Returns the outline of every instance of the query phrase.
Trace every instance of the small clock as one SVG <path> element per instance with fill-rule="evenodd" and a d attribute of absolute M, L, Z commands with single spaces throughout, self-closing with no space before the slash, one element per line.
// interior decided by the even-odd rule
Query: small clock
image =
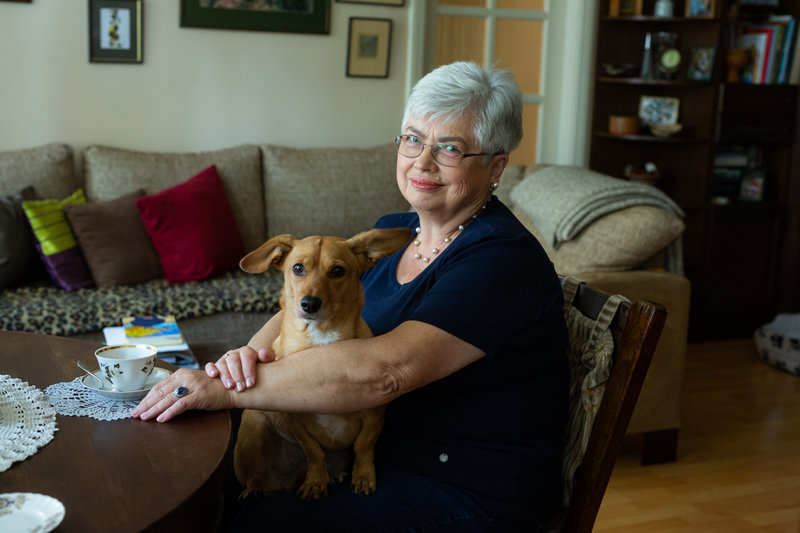
<path fill-rule="evenodd" d="M 682 64 L 682 55 L 677 46 L 677 34 L 668 32 L 660 32 L 656 35 L 655 58 L 655 77 L 659 79 L 676 79 Z"/>

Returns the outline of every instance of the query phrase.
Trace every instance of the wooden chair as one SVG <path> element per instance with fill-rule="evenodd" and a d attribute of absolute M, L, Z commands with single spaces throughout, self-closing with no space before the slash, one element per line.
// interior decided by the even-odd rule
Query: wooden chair
<path fill-rule="evenodd" d="M 613 320 L 606 316 L 607 330 L 613 339 L 612 362 L 606 375 L 605 388 L 597 398 L 598 404 L 593 424 L 586 428 L 588 441 L 572 478 L 572 490 L 564 496 L 570 500 L 561 523 L 561 530 L 568 533 L 589 533 L 592 529 L 635 404 L 667 316 L 665 308 L 659 304 L 640 300 L 631 302 L 619 296 L 609 296 L 571 278 L 573 286 L 572 308 L 591 321 L 598 322 L 603 314 L 609 315 L 609 300 L 614 299 L 617 305 L 613 306 Z M 565 314 L 570 293 L 566 277 L 562 283 L 565 293 Z M 575 328 L 570 324 L 570 343 L 574 342 Z M 574 397 L 571 401 L 571 409 L 576 406 Z"/>

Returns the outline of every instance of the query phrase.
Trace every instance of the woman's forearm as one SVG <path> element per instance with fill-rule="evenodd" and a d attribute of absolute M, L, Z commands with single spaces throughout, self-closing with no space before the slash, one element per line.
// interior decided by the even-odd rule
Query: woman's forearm
<path fill-rule="evenodd" d="M 346 340 L 298 352 L 271 363 L 257 365 L 256 386 L 233 395 L 237 407 L 290 412 L 346 413 L 385 404 L 402 394 L 450 374 L 484 355 L 480 350 L 435 327 L 418 322 L 406 322 L 393 331 L 378 337 Z"/>
<path fill-rule="evenodd" d="M 262 347 L 272 352 L 272 344 L 279 334 L 283 315 L 283 310 L 281 310 L 271 317 L 259 331 L 255 333 L 248 343 L 250 347 L 257 351 Z"/>

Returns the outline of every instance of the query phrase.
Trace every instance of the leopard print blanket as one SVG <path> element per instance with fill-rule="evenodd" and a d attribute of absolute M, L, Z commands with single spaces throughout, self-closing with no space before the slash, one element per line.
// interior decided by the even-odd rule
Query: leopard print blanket
<path fill-rule="evenodd" d="M 162 279 L 135 285 L 88 289 L 66 292 L 52 285 L 27 286 L 0 291 L 0 330 L 27 332 L 66 336 L 97 331 L 108 326 L 118 326 L 126 316 L 140 316 L 154 314 L 173 314 L 178 320 L 209 315 L 227 311 L 242 312 L 277 312 L 283 280 L 282 273 L 273 269 L 260 275 L 232 272 L 200 281 L 171 284 Z"/>

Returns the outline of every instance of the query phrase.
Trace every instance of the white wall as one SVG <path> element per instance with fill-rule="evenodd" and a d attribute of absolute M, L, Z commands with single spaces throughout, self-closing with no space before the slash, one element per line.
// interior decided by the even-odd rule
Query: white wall
<path fill-rule="evenodd" d="M 33 0 L 32 5 L 0 1 L 0 150 L 24 148 L 51 142 L 67 142 L 79 152 L 86 145 L 101 144 L 140 150 L 178 151 L 219 149 L 245 143 L 270 143 L 301 147 L 373 145 L 388 142 L 398 131 L 405 95 L 408 6 L 402 8 L 339 3 L 331 0 L 331 32 L 323 35 L 189 28 L 179 27 L 179 0 L 144 0 L 144 62 L 140 64 L 100 64 L 88 62 L 88 0 Z M 393 20 L 389 79 L 362 79 L 345 77 L 348 24 L 350 16 L 388 18 Z"/>

